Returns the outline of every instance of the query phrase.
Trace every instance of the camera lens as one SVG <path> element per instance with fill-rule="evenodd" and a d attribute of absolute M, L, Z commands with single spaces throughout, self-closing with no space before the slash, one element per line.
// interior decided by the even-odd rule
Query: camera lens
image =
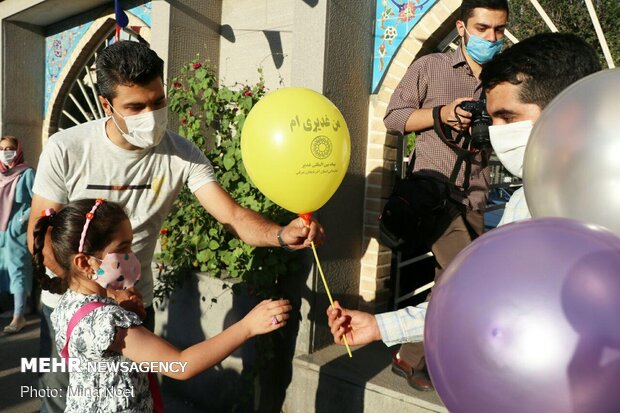
<path fill-rule="evenodd" d="M 459 105 L 462 109 L 471 113 L 471 143 L 472 147 L 482 150 L 491 148 L 488 126 L 492 124 L 492 120 L 486 111 L 486 102 L 482 100 L 478 100 L 476 101 L 464 101 Z"/>

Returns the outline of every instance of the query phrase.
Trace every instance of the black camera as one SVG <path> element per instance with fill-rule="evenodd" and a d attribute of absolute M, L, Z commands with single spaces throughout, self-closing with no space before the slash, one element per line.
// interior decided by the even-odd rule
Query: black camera
<path fill-rule="evenodd" d="M 472 114 L 471 121 L 471 147 L 482 150 L 490 149 L 491 145 L 488 127 L 492 124 L 491 118 L 486 110 L 486 100 L 475 100 L 473 101 L 464 101 L 459 104 L 460 108 Z"/>

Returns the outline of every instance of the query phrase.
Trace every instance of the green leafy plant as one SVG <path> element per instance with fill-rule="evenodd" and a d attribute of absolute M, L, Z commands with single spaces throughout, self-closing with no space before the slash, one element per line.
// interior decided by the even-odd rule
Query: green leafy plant
<path fill-rule="evenodd" d="M 259 68 L 259 82 L 253 85 L 236 84 L 230 87 L 219 84 L 214 71 L 207 63 L 196 59 L 182 68 L 179 76 L 171 80 L 168 95 L 169 109 L 179 117 L 179 133 L 202 149 L 212 164 L 219 183 L 242 206 L 252 209 L 275 222 L 288 223 L 294 216 L 268 200 L 251 182 L 241 160 L 240 139 L 244 122 L 250 110 L 266 92 L 261 70 Z M 276 293 L 277 278 L 292 271 L 296 266 L 296 256 L 279 248 L 256 248 L 248 245 L 238 239 L 207 213 L 190 191 L 185 188 L 176 201 L 173 209 L 165 221 L 161 234 L 162 251 L 157 258 L 160 265 L 160 277 L 155 289 L 155 297 L 159 300 L 165 298 L 184 281 L 190 271 L 208 272 L 212 276 L 221 278 L 230 277 L 243 280 L 250 293 L 260 299 L 272 296 Z"/>
<path fill-rule="evenodd" d="M 593 46 L 599 53 L 601 63 L 605 69 L 607 64 L 584 0 L 539 0 L 540 4 L 560 32 L 569 32 L 580 36 Z M 509 30 L 519 39 L 524 39 L 538 33 L 551 31 L 529 0 L 510 0 L 510 9 Z M 620 18 L 620 2 L 616 0 L 599 0 L 592 3 L 597 15 L 613 59 L 617 64 L 620 58 L 620 30 L 618 30 L 618 22 Z"/>

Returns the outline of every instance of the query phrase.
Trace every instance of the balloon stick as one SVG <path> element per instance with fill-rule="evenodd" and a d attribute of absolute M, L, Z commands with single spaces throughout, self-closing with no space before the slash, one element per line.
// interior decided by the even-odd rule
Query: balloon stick
<path fill-rule="evenodd" d="M 313 241 L 311 241 L 311 245 L 317 266 L 322 279 L 323 284 L 325 289 L 330 303 L 333 310 L 336 310 L 334 303 L 321 266 L 315 246 Z M 310 218 L 312 214 L 310 213 L 307 213 L 298 215 L 305 221 L 306 225 L 310 225 Z M 352 354 L 346 338 L 346 332 L 343 336 L 343 341 L 345 345 L 348 354 L 350 358 L 352 358 Z"/>

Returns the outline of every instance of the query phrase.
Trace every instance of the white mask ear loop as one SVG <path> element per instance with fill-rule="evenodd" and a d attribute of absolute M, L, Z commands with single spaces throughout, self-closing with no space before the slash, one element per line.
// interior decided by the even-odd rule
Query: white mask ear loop
<path fill-rule="evenodd" d="M 122 117 L 121 118 L 125 119 L 125 117 L 116 110 L 112 105 L 106 97 L 106 100 L 109 105 L 111 109 L 112 114 L 110 116 L 111 119 L 114 124 L 120 133 L 124 136 L 128 133 L 126 132 L 124 132 L 120 127 L 114 117 L 114 113 L 115 113 Z"/>

